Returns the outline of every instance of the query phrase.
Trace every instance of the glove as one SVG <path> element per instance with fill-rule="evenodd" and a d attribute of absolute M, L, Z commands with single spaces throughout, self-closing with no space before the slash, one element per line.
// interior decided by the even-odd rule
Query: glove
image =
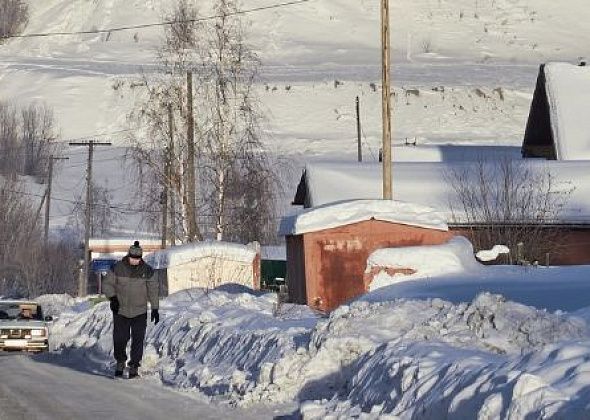
<path fill-rule="evenodd" d="M 155 323 L 153 324 L 158 324 L 159 320 L 159 314 L 158 309 L 154 309 L 152 310 L 151 311 L 151 321 Z"/>
<path fill-rule="evenodd" d="M 119 310 L 119 302 L 117 297 L 116 296 L 112 296 L 114 297 L 109 298 L 110 302 L 110 307 L 111 311 L 115 314 L 117 314 Z"/>

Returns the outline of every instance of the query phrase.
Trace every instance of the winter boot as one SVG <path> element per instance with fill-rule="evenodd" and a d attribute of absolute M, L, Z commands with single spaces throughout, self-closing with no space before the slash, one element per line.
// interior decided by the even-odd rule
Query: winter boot
<path fill-rule="evenodd" d="M 117 362 L 116 364 L 114 376 L 117 377 L 122 377 L 124 372 L 125 364 L 125 362 Z"/>
<path fill-rule="evenodd" d="M 129 366 L 128 373 L 128 378 L 131 379 L 138 377 L 138 366 L 134 364 L 130 364 Z"/>

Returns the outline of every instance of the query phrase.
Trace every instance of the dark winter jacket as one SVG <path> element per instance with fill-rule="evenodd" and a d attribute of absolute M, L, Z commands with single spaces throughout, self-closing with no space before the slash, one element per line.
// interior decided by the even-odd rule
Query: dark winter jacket
<path fill-rule="evenodd" d="M 159 305 L 159 284 L 157 280 L 153 275 L 154 271 L 148 264 L 141 260 L 139 265 L 133 266 L 129 264 L 128 257 L 124 257 L 123 260 L 118 262 L 108 274 L 103 284 L 103 292 L 108 299 L 116 295 L 119 302 L 119 307 L 118 314 L 128 318 L 132 318 L 147 313 L 147 303 L 149 302 L 152 309 L 158 309 Z"/>

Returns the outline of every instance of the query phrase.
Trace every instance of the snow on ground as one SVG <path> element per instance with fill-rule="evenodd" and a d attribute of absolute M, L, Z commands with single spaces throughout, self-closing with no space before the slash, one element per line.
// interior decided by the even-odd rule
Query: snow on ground
<path fill-rule="evenodd" d="M 510 250 L 507 246 L 503 245 L 493 245 L 492 249 L 486 250 L 482 250 L 478 251 L 475 255 L 479 261 L 488 262 L 496 260 L 501 254 L 509 254 Z"/>
<path fill-rule="evenodd" d="M 502 294 L 509 299 L 552 311 L 574 311 L 589 305 L 590 287 L 589 277 L 590 269 L 586 266 L 542 267 L 486 266 L 482 270 L 448 274 L 434 275 L 423 278 L 399 280 L 393 284 L 377 289 L 371 294 L 360 298 L 369 301 L 377 301 L 401 298 L 424 299 L 437 297 L 457 303 L 471 300 L 480 293 L 486 291 Z"/>
<path fill-rule="evenodd" d="M 453 238 L 447 243 L 440 245 L 433 245 L 378 249 L 368 256 L 366 272 L 372 272 L 376 268 L 412 269 L 414 273 L 409 275 L 401 273 L 390 275 L 384 270 L 377 273 L 370 285 L 370 291 L 400 282 L 421 278 L 439 276 L 445 274 L 462 273 L 468 271 L 478 273 L 483 267 L 473 258 L 473 248 L 471 244 L 466 238 L 458 236 Z"/>
<path fill-rule="evenodd" d="M 510 418 L 524 418 L 548 409 L 581 417 L 586 413 L 582 398 L 590 380 L 585 373 L 590 367 L 587 357 L 590 333 L 584 317 L 548 312 L 506 300 L 502 296 L 485 293 L 466 303 L 455 304 L 438 298 L 422 300 L 404 299 L 354 302 L 337 309 L 326 318 L 319 317 L 304 307 L 293 305 L 277 307 L 274 295 L 251 292 L 238 285 L 207 292 L 198 288 L 177 293 L 162 301 L 160 325 L 149 325 L 142 374 L 160 379 L 162 383 L 177 388 L 198 391 L 214 399 L 245 405 L 299 401 L 305 418 L 322 418 L 331 412 L 349 418 L 361 412 L 379 414 L 393 413 L 405 418 L 435 418 L 443 409 L 452 414 L 474 417 L 479 413 L 497 413 L 512 413 Z M 83 357 L 100 372 L 112 368 L 112 317 L 107 303 L 103 302 L 82 312 L 66 310 L 53 325 L 52 345 L 64 358 Z"/>
<path fill-rule="evenodd" d="M 303 418 L 323 418 L 328 415 L 373 418 L 385 414 L 404 419 L 416 418 L 437 419 L 442 411 L 454 418 L 584 418 L 589 414 L 590 326 L 588 267 L 556 267 L 540 268 L 484 266 L 476 262 L 467 241 L 458 237 L 445 246 L 410 247 L 405 250 L 383 250 L 372 255 L 368 263 L 386 267 L 402 262 L 418 270 L 414 277 L 379 288 L 323 317 L 304 306 L 277 303 L 276 294 L 256 292 L 239 285 L 226 285 L 214 290 L 192 289 L 173 294 L 161 302 L 161 323 L 148 326 L 142 374 L 173 388 L 196 391 L 213 399 L 241 405 L 299 402 Z M 51 343 L 57 358 L 77 359 L 101 373 L 112 370 L 112 316 L 106 301 L 92 306 L 62 295 L 40 297 L 45 305 L 64 308 L 52 327 Z M 429 271 L 428 259 L 441 268 L 441 274 Z M 585 299 L 572 299 L 574 292 Z"/>
<path fill-rule="evenodd" d="M 91 308 L 92 304 L 87 298 L 73 298 L 67 294 L 50 294 L 46 295 L 43 295 L 36 298 L 34 300 L 41 305 L 44 316 L 51 316 L 53 317 L 61 315 L 66 310 L 72 313 L 77 313 L 85 311 Z"/>

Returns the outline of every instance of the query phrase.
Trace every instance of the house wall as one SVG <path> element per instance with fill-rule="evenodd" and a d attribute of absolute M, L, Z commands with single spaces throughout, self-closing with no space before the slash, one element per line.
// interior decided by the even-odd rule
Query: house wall
<path fill-rule="evenodd" d="M 251 288 L 258 289 L 260 280 L 259 275 L 259 260 L 257 259 L 249 263 L 224 259 L 217 256 L 213 257 L 206 257 L 184 264 L 167 268 L 168 293 L 171 294 L 177 291 L 197 287 L 210 288 L 214 288 L 227 283 L 237 283 Z"/>
<path fill-rule="evenodd" d="M 555 249 L 549 254 L 549 265 L 585 265 L 590 264 L 590 229 L 567 227 L 560 228 L 561 238 L 561 243 L 555 246 Z M 451 227 L 450 230 L 454 235 L 461 235 L 469 238 L 469 231 L 464 228 L 459 228 Z M 539 261 L 540 264 L 544 265 L 546 261 Z"/>
<path fill-rule="evenodd" d="M 545 69 L 544 63 L 540 68 L 526 126 L 522 149 L 522 156 L 526 158 L 543 158 L 555 160 L 556 156 L 555 144 L 551 125 L 550 110 L 549 103 L 547 97 Z"/>
<path fill-rule="evenodd" d="M 563 241 L 557 248 L 554 253 L 550 253 L 550 265 L 585 265 L 590 264 L 590 230 L 586 229 L 574 229 L 564 230 Z"/>
<path fill-rule="evenodd" d="M 304 303 L 318 310 L 329 311 L 351 299 L 365 293 L 368 288 L 368 280 L 363 277 L 368 256 L 377 249 L 391 247 L 444 244 L 452 237 L 454 233 L 375 220 L 371 220 L 339 227 L 287 238 L 288 273 L 289 289 L 296 289 L 292 296 L 299 295 L 305 288 L 305 302 L 294 300 L 295 302 Z M 297 252 L 303 248 L 303 265 L 301 259 L 297 260 Z M 304 271 L 304 276 L 300 276 L 300 271 Z"/>

